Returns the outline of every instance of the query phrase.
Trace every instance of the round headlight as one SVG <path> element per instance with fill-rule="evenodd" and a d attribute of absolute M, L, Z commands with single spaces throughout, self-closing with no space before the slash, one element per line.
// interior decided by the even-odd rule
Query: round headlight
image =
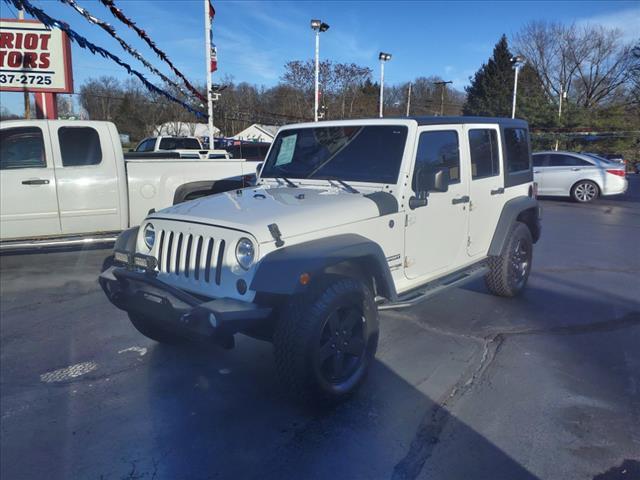
<path fill-rule="evenodd" d="M 252 264 L 254 260 L 255 254 L 255 250 L 254 245 L 252 241 L 246 238 L 241 238 L 237 244 L 235 253 L 237 262 L 243 269 L 247 270 Z"/>
<path fill-rule="evenodd" d="M 150 223 L 148 223 L 145 227 L 143 233 L 143 238 L 146 246 L 151 250 L 155 242 L 156 235 L 154 226 Z"/>

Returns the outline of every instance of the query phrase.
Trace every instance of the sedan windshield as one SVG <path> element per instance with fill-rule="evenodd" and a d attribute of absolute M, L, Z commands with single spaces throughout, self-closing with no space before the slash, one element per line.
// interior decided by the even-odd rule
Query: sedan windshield
<path fill-rule="evenodd" d="M 261 177 L 271 178 L 284 177 L 296 178 L 333 179 L 378 183 L 396 183 L 402 159 L 407 133 L 407 127 L 394 125 L 377 125 L 375 126 L 351 126 L 300 128 L 282 131 L 277 137 L 262 170 Z"/>

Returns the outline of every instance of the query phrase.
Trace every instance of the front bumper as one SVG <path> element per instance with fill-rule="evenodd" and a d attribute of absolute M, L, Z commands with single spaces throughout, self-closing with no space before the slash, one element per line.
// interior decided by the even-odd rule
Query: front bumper
<path fill-rule="evenodd" d="M 234 333 L 251 330 L 270 318 L 273 308 L 227 298 L 220 298 L 207 301 L 198 298 L 184 291 L 162 282 L 154 274 L 125 267 L 114 266 L 107 269 L 99 277 L 99 283 L 110 301 L 117 307 L 129 313 L 143 315 L 162 328 L 177 335 L 194 339 L 211 339 L 226 346 L 232 345 Z"/>

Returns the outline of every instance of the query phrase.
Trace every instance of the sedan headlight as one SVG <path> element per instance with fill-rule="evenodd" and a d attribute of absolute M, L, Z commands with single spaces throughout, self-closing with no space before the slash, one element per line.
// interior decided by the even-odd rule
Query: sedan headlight
<path fill-rule="evenodd" d="M 252 241 L 246 238 L 242 238 L 238 241 L 235 252 L 237 262 L 243 269 L 248 270 L 253 263 L 255 256 L 255 249 L 254 245 Z"/>
<path fill-rule="evenodd" d="M 155 242 L 156 235 L 154 226 L 150 223 L 148 223 L 144 228 L 143 233 L 143 237 L 145 245 L 151 250 Z"/>

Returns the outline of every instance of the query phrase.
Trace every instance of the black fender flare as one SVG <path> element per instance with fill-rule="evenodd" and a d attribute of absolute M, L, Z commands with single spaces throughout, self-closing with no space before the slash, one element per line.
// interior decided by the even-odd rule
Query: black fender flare
<path fill-rule="evenodd" d="M 300 274 L 307 273 L 310 277 L 309 286 L 327 274 L 346 274 L 353 273 L 359 276 L 363 274 L 374 281 L 377 294 L 393 301 L 397 298 L 396 290 L 384 252 L 378 244 L 360 235 L 354 234 L 343 234 L 330 237 L 318 239 L 280 248 L 266 255 L 259 263 L 250 288 L 260 294 L 291 295 L 302 293 L 308 287 L 300 284 Z"/>
<path fill-rule="evenodd" d="M 137 227 L 132 227 L 121 232 L 118 236 L 115 242 L 113 249 L 115 251 L 121 251 L 126 252 L 135 253 L 136 247 L 136 241 L 138 233 L 140 226 L 135 226 Z"/>
<path fill-rule="evenodd" d="M 495 229 L 488 253 L 489 256 L 497 256 L 501 254 L 506 243 L 509 232 L 514 222 L 521 221 L 527 225 L 531 232 L 534 243 L 539 239 L 541 233 L 540 216 L 540 209 L 537 199 L 526 196 L 522 196 L 511 199 L 504 204 L 502 211 Z"/>

